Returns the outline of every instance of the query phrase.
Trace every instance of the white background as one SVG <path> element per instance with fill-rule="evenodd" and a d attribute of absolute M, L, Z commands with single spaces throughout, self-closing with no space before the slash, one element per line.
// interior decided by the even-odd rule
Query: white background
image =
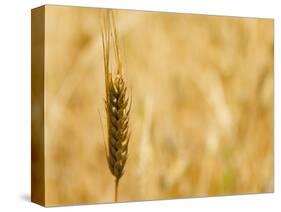
<path fill-rule="evenodd" d="M 86 206 L 57 207 L 46 210 L 63 211 L 123 211 L 143 211 L 147 210 L 168 211 L 174 210 L 183 211 L 221 211 L 225 212 L 238 211 L 280 211 L 281 207 L 280 161 L 281 157 L 280 140 L 280 108 L 280 94 L 281 84 L 277 81 L 281 78 L 280 67 L 280 40 L 281 6 L 278 0 L 205 0 L 122 0 L 51 0 L 47 1 L 31 0 L 27 1 L 22 0 L 14 1 L 1 1 L 0 12 L 0 125 L 0 211 L 35 211 L 44 210 L 44 208 L 29 202 L 30 194 L 30 112 L 31 108 L 30 89 L 30 9 L 43 4 L 57 4 L 87 6 L 107 7 L 148 10 L 183 12 L 204 14 L 275 18 L 275 194 L 266 194 L 220 197 L 200 198 L 177 200 L 140 202 L 134 203 L 90 205 Z"/>

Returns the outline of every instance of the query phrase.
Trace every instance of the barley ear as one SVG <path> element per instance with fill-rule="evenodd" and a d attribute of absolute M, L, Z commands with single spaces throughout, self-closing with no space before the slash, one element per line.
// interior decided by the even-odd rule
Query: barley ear
<path fill-rule="evenodd" d="M 124 79 L 117 38 L 117 32 L 113 12 L 108 10 L 104 15 L 103 20 L 104 28 L 102 34 L 102 38 L 104 58 L 105 87 L 106 91 L 105 105 L 107 120 L 107 150 L 108 148 L 107 158 L 108 166 L 111 173 L 115 178 L 115 201 L 118 202 L 118 187 L 120 179 L 124 173 L 124 168 L 128 157 L 129 131 L 129 117 L 131 105 L 131 100 L 127 93 L 127 86 Z"/>

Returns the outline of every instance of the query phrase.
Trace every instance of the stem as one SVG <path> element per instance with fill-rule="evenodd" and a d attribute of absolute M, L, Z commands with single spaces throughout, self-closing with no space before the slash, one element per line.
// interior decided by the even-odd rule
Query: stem
<path fill-rule="evenodd" d="M 119 178 L 116 178 L 115 181 L 115 202 L 118 202 L 118 188 L 119 182 Z"/>

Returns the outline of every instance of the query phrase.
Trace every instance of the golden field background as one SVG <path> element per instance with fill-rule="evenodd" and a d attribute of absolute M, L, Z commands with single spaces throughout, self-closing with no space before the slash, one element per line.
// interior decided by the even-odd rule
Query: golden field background
<path fill-rule="evenodd" d="M 267 19 L 242 18 L 166 13 L 119 10 L 115 12 L 122 60 L 126 79 L 133 100 L 130 120 L 131 138 L 129 146 L 129 157 L 119 187 L 119 201 L 162 199 L 267 192 L 273 192 L 273 101 L 274 97 L 273 46 L 273 20 Z M 106 124 L 104 103 L 105 93 L 102 46 L 101 35 L 101 15 L 99 9 L 55 6 L 46 6 L 45 67 L 45 159 L 46 201 L 47 205 L 112 202 L 114 193 L 114 180 L 107 165 L 103 142 Z M 102 129 L 98 111 L 100 111 L 103 124 Z"/>

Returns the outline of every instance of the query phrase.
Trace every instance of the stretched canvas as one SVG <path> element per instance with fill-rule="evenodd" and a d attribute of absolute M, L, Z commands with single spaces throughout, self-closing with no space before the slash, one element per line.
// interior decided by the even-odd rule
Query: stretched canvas
<path fill-rule="evenodd" d="M 54 206 L 184 198 L 265 193 L 274 191 L 274 103 L 274 20 L 270 19 L 184 14 L 113 9 L 46 5 L 32 10 L 32 75 L 32 118 L 31 193 L 32 201 L 44 206 Z"/>

